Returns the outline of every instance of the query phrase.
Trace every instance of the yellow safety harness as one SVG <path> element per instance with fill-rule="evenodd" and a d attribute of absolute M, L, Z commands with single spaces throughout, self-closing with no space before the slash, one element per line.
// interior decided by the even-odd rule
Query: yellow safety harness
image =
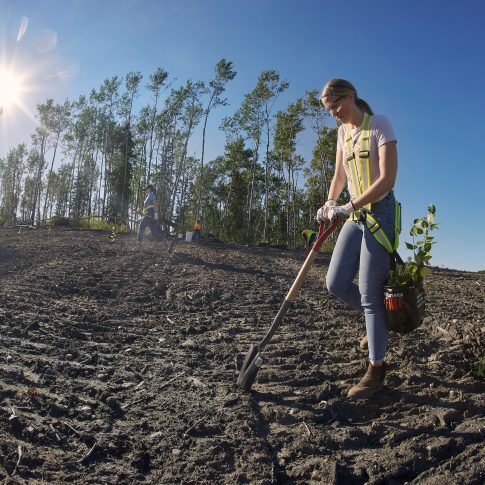
<path fill-rule="evenodd" d="M 346 136 L 346 157 L 352 182 L 353 190 L 356 195 L 361 195 L 370 185 L 370 129 L 372 116 L 365 113 L 361 128 L 360 139 L 360 144 L 359 159 L 356 160 L 354 149 L 353 138 L 350 127 L 347 131 Z M 371 205 L 370 203 L 363 207 L 368 210 L 371 210 Z M 358 162 L 360 166 L 360 177 L 357 167 Z"/>
<path fill-rule="evenodd" d="M 154 205 L 150 205 L 148 206 L 147 206 L 142 209 L 142 213 L 146 215 L 147 214 L 149 209 L 154 209 L 155 211 L 155 207 Z"/>
<path fill-rule="evenodd" d="M 350 127 L 346 133 L 346 158 L 348 165 L 352 185 L 354 194 L 360 196 L 371 185 L 370 164 L 370 146 L 371 124 L 372 116 L 365 112 L 361 128 L 358 159 L 356 159 L 352 134 Z M 371 213 L 372 204 L 368 203 L 362 208 L 351 213 L 350 219 L 356 221 L 365 221 L 368 228 L 371 233 L 380 244 L 391 254 L 396 250 L 399 244 L 399 235 L 401 231 L 401 205 L 396 199 L 395 206 L 394 244 L 391 243 L 375 217 Z M 360 171 L 357 169 L 360 165 Z"/>
<path fill-rule="evenodd" d="M 310 229 L 305 229 L 302 233 L 303 236 L 307 241 L 311 235 L 315 233 L 316 232 Z"/>

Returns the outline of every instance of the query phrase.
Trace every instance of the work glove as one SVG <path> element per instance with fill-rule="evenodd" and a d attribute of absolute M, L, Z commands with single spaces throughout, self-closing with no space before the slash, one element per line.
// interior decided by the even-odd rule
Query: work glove
<path fill-rule="evenodd" d="M 348 216 L 354 210 L 352 206 L 351 202 L 341 206 L 336 206 L 330 207 L 327 213 L 327 217 L 330 222 L 332 222 L 337 218 L 344 218 Z"/>
<path fill-rule="evenodd" d="M 317 211 L 317 215 L 316 218 L 319 223 L 321 223 L 319 222 L 325 223 L 329 221 L 328 214 L 329 209 L 336 206 L 336 202 L 333 200 L 327 200 L 325 204 Z"/>

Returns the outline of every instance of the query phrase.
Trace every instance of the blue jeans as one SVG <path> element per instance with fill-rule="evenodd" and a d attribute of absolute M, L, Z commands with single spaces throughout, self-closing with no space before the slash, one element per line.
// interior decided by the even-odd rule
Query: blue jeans
<path fill-rule="evenodd" d="M 388 335 L 383 293 L 383 286 L 388 277 L 390 266 L 390 258 L 389 254 L 370 232 L 365 222 L 347 220 L 343 226 L 333 252 L 326 279 L 328 291 L 353 308 L 364 312 L 368 340 L 369 360 L 383 360 L 387 349 Z M 372 213 L 376 218 L 392 244 L 394 240 L 394 196 L 391 191 L 383 200 L 372 205 Z M 358 285 L 352 281 L 359 272 L 359 280 Z"/>
<path fill-rule="evenodd" d="M 164 240 L 164 238 L 159 231 L 157 222 L 153 218 L 149 216 L 144 216 L 140 222 L 137 238 L 137 240 L 139 243 L 143 242 L 145 231 L 147 227 L 149 227 L 153 238 L 158 241 Z"/>

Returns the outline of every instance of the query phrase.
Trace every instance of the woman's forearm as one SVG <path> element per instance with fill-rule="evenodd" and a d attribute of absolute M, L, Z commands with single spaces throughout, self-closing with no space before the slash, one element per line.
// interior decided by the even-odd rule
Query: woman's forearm
<path fill-rule="evenodd" d="M 380 177 L 373 182 L 363 194 L 359 196 L 352 199 L 352 204 L 355 209 L 361 208 L 370 203 L 374 203 L 390 191 L 393 187 L 394 183 L 384 177 Z"/>
<path fill-rule="evenodd" d="M 335 176 L 332 181 L 330 187 L 328 195 L 328 200 L 332 200 L 336 201 L 342 192 L 345 185 L 345 178 L 343 179 L 339 178 Z"/>
<path fill-rule="evenodd" d="M 334 176 L 331 183 L 328 195 L 328 200 L 334 200 L 336 201 L 342 192 L 344 187 L 346 183 L 346 176 L 345 171 L 343 165 L 343 157 L 342 153 L 338 150 L 336 158 L 336 166 Z"/>

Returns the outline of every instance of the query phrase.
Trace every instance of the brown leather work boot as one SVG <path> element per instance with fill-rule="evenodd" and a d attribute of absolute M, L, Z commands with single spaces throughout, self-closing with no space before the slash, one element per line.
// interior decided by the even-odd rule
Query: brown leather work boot
<path fill-rule="evenodd" d="M 371 397 L 382 389 L 386 372 L 386 365 L 384 361 L 382 366 L 374 366 L 370 363 L 367 371 L 362 380 L 348 391 L 347 397 L 356 399 L 361 398 L 367 398 Z"/>
<path fill-rule="evenodd" d="M 368 338 L 366 334 L 364 337 L 363 336 L 359 342 L 359 345 L 360 349 L 364 350 L 368 349 Z"/>

